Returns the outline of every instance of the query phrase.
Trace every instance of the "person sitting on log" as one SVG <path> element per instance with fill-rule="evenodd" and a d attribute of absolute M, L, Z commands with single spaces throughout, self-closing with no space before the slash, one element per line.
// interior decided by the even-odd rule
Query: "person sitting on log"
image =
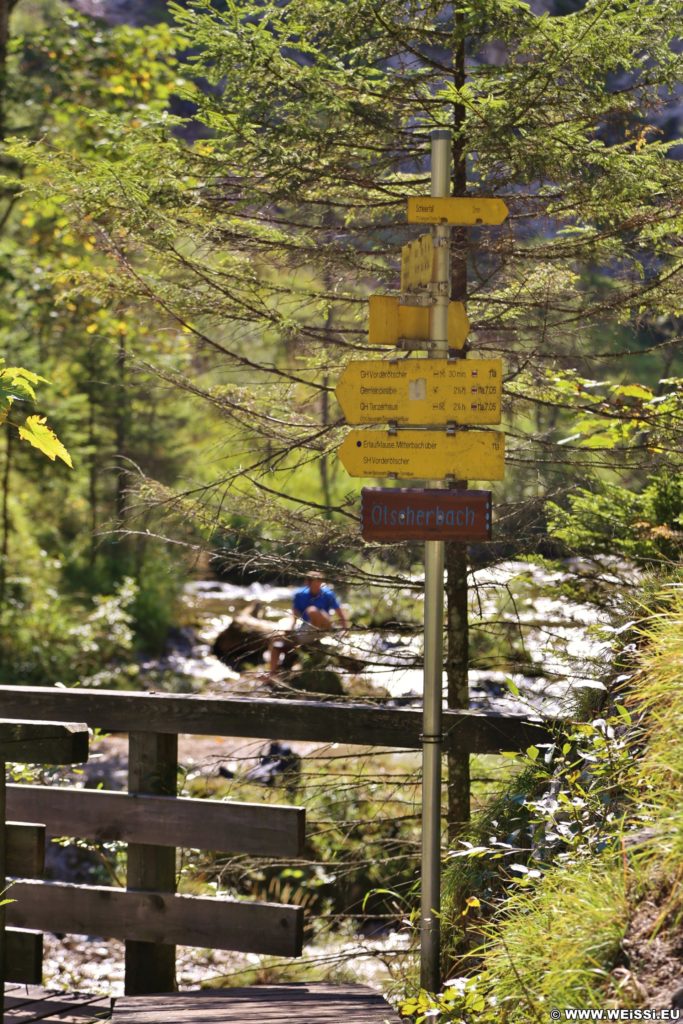
<path fill-rule="evenodd" d="M 278 669 L 283 652 L 305 645 L 318 639 L 322 633 L 333 629 L 332 612 L 337 616 L 342 629 L 348 629 L 348 621 L 334 590 L 325 584 L 322 572 L 312 571 L 305 576 L 305 586 L 295 591 L 292 604 L 292 631 L 284 636 L 273 637 L 269 651 L 270 674 L 274 675 Z"/>

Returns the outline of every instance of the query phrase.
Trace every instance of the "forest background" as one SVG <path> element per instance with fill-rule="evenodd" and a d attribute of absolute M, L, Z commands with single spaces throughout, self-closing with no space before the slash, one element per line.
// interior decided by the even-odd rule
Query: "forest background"
<path fill-rule="evenodd" d="M 513 559 L 562 568 L 566 600 L 579 597 L 617 618 L 634 570 L 661 579 L 676 572 L 683 538 L 680 329 L 681 269 L 680 53 L 677 3 L 601 0 L 533 7 L 511 0 L 463 4 L 314 0 L 277 4 L 199 2 L 150 6 L 145 28 L 94 19 L 64 4 L 0 0 L 0 135 L 3 139 L 0 224 L 0 345 L 6 418 L 0 480 L 0 678 L 6 682 L 129 684 L 136 658 L 163 651 L 187 580 L 209 572 L 233 581 L 294 582 L 307 567 L 321 568 L 348 593 L 362 629 L 404 620 L 418 632 L 421 553 L 417 545 L 363 546 L 357 526 L 360 482 L 349 480 L 334 453 L 345 431 L 333 395 L 335 379 L 346 361 L 368 352 L 365 315 L 370 292 L 396 288 L 399 247 L 415 233 L 405 227 L 404 197 L 428 190 L 428 132 L 443 125 L 454 129 L 454 190 L 505 196 L 511 216 L 504 228 L 453 235 L 454 293 L 467 282 L 472 352 L 505 359 L 506 481 L 494 487 L 495 540 L 470 551 L 473 566 Z M 462 640 L 463 557 L 455 548 L 449 554 L 448 678 L 461 681 L 468 665 L 511 672 L 529 658 L 512 618 L 473 615 L 469 640 Z M 19 427 L 58 460 L 53 466 L 19 436 Z M 25 417 L 45 415 L 59 445 Z"/>

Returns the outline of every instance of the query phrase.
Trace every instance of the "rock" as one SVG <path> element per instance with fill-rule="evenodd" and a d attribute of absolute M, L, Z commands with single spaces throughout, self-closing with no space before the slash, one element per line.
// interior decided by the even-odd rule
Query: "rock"
<path fill-rule="evenodd" d="M 190 626 L 175 626 L 170 628 L 166 639 L 165 650 L 166 655 L 178 654 L 184 657 L 191 657 L 197 645 L 197 637 L 195 629 Z"/>
<path fill-rule="evenodd" d="M 308 692 L 339 696 L 345 694 L 341 678 L 337 673 L 330 669 L 311 667 L 291 675 L 290 683 L 293 688 L 304 690 Z"/>
<path fill-rule="evenodd" d="M 269 745 L 267 752 L 259 757 L 259 764 L 247 772 L 246 778 L 250 781 L 273 787 L 276 782 L 282 782 L 290 789 L 295 789 L 299 782 L 301 771 L 301 757 L 286 744 L 278 741 L 272 741 Z"/>

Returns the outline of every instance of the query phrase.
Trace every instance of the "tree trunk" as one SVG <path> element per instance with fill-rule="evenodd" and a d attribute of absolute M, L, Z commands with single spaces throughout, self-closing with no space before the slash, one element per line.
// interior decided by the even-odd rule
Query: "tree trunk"
<path fill-rule="evenodd" d="M 331 506 L 331 497 L 329 473 L 329 463 L 327 454 L 323 452 L 320 462 L 321 485 L 323 494 L 323 503 L 327 506 L 323 514 L 326 519 L 330 519 L 332 514 L 329 506 Z M 329 391 L 323 390 L 321 396 L 321 421 L 323 428 L 329 424 Z M 326 389 L 329 383 L 329 376 L 326 372 L 323 377 L 323 384 Z"/>
<path fill-rule="evenodd" d="M 448 709 L 468 708 L 469 704 L 468 673 L 469 653 L 468 616 L 467 554 L 465 545 L 451 542 L 445 546 L 447 616 L 447 655 Z M 470 772 L 468 755 L 451 752 L 448 756 L 448 798 L 447 819 L 449 839 L 453 840 L 470 817 Z M 467 302 L 467 261 L 468 243 L 467 228 L 453 228 L 451 236 L 452 253 L 451 268 L 451 300 Z M 454 104 L 453 178 L 453 195 L 461 196 L 467 195 L 466 152 L 465 140 L 460 135 L 465 116 L 465 108 L 460 104 Z M 453 77 L 456 88 L 461 88 L 465 83 L 465 48 L 464 33 L 453 55 Z M 456 12 L 456 26 L 464 29 L 464 16 Z M 467 481 L 459 480 L 452 485 L 458 488 L 467 488 Z"/>
<path fill-rule="evenodd" d="M 5 122 L 6 100 L 7 54 L 9 35 L 9 17 L 12 4 L 12 0 L 0 0 L 0 142 L 4 139 L 6 132 L 6 120 Z"/>
<path fill-rule="evenodd" d="M 118 578 L 130 572 L 129 557 L 129 546 L 123 531 L 126 525 L 126 460 L 128 445 L 128 420 L 129 414 L 127 384 L 127 369 L 128 355 L 125 336 L 120 335 L 117 356 L 117 380 L 116 385 L 117 403 L 115 427 L 116 433 L 116 446 L 115 463 L 116 483 L 115 510 L 117 535 L 116 540 Z"/>
<path fill-rule="evenodd" d="M 98 514 L 97 510 L 98 492 L 98 465 L 96 419 L 96 411 L 92 386 L 87 388 L 88 404 L 88 442 L 90 450 L 89 467 L 90 536 L 89 557 L 89 564 L 91 571 L 95 568 L 97 550 L 96 545 L 96 537 L 98 526 Z"/>
<path fill-rule="evenodd" d="M 10 15 L 19 0 L 0 0 L 0 142 L 4 140 L 6 133 L 6 97 L 7 63 L 8 46 L 10 36 L 9 29 Z"/>
<path fill-rule="evenodd" d="M 9 508 L 10 481 L 12 460 L 13 429 L 8 423 L 5 428 L 6 442 L 6 450 L 2 481 L 2 505 L 0 513 L 0 609 L 4 607 L 6 594 L 7 573 L 9 554 L 9 539 L 11 526 Z"/>

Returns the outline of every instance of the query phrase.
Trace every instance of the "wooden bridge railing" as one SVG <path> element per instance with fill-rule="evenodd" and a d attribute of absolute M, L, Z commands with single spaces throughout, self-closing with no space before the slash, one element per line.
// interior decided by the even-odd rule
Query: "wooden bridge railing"
<path fill-rule="evenodd" d="M 41 875 L 44 867 L 45 829 L 44 825 L 6 823 L 6 762 L 23 762 L 55 765 L 81 763 L 88 759 L 89 747 L 89 733 L 86 725 L 37 721 L 7 720 L 0 720 L 0 891 L 4 896 L 7 873 Z M 4 1020 L 4 983 L 6 979 L 31 983 L 42 969 L 43 935 L 38 931 L 21 929 L 6 929 L 6 907 L 0 908 L 0 1020 Z M 16 897 L 11 893 L 4 898 L 10 900 Z"/>
<path fill-rule="evenodd" d="M 128 842 L 127 890 L 25 880 L 15 882 L 7 920 L 25 927 L 119 938 L 126 940 L 126 992 L 131 994 L 170 991 L 174 988 L 175 944 L 292 956 L 301 953 L 303 922 L 302 908 L 175 895 L 176 846 L 297 857 L 304 849 L 304 810 L 297 808 L 179 799 L 176 795 L 178 734 L 301 740 L 402 748 L 420 747 L 421 711 L 363 705 L 270 699 L 228 698 L 44 687 L 0 686 L 0 716 L 52 721 L 78 720 L 107 731 L 129 733 L 129 793 L 119 793 L 24 786 L 7 787 L 8 814 L 18 821 L 43 821 L 49 834 Z M 523 749 L 550 738 L 545 726 L 524 716 L 504 716 L 465 711 L 444 713 L 445 750 L 484 753 Z"/>

